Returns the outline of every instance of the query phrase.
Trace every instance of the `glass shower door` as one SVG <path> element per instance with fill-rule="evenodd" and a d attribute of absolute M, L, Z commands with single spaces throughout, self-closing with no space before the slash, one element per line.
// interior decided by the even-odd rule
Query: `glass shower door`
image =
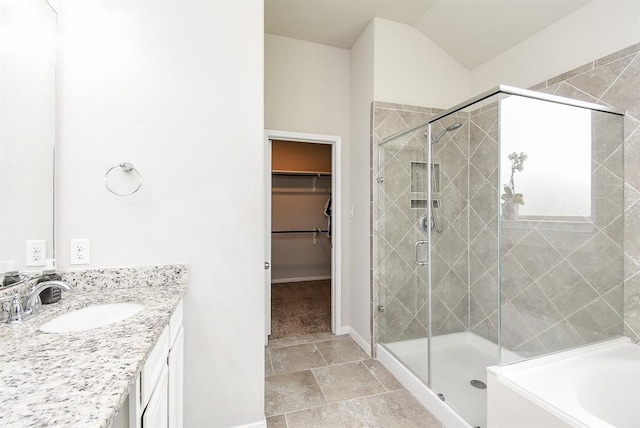
<path fill-rule="evenodd" d="M 373 279 L 377 292 L 372 303 L 373 309 L 373 329 L 377 344 L 382 344 L 426 384 L 427 380 L 427 357 L 428 313 L 427 266 L 416 264 L 416 257 L 425 260 L 427 256 L 427 244 L 418 245 L 419 254 L 416 256 L 416 243 L 426 241 L 426 235 L 417 223 L 426 212 L 427 188 L 426 138 L 424 134 L 426 126 L 404 135 L 384 142 L 374 152 L 374 192 L 377 199 L 373 231 Z M 420 120 L 426 122 L 426 117 Z"/>
<path fill-rule="evenodd" d="M 486 367 L 497 363 L 498 355 L 497 311 L 498 307 L 497 289 L 497 221 L 498 193 L 497 186 L 498 126 L 497 95 L 451 114 L 431 123 L 430 187 L 432 192 L 430 240 L 431 332 L 429 344 L 430 356 L 430 387 L 435 393 L 473 426 L 486 427 Z"/>

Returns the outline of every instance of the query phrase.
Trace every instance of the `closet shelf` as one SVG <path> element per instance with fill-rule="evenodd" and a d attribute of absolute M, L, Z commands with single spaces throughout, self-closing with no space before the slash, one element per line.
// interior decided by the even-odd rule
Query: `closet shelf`
<path fill-rule="evenodd" d="M 277 170 L 273 170 L 271 175 L 286 176 L 301 176 L 324 177 L 331 177 L 333 173 L 329 172 L 325 172 L 305 171 L 289 171 Z"/>
<path fill-rule="evenodd" d="M 277 234 L 298 233 L 328 233 L 328 230 L 314 229 L 312 230 L 297 230 L 277 231 L 273 231 L 270 233 Z"/>

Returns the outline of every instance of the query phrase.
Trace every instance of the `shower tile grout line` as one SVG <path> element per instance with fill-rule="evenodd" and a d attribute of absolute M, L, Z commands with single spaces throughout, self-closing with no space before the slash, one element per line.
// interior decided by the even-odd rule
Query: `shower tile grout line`
<path fill-rule="evenodd" d="M 631 59 L 627 65 L 622 71 L 606 89 L 599 98 L 595 97 L 598 101 L 603 102 L 602 100 L 607 94 L 610 90 L 626 72 L 627 70 L 636 59 L 640 57 L 640 54 L 636 52 L 635 57 Z M 593 69 L 594 71 L 598 68 L 603 67 L 612 63 L 623 59 L 632 56 L 632 54 L 616 60 L 609 63 Z"/>
<path fill-rule="evenodd" d="M 274 374 L 275 374 L 275 370 L 273 364 L 273 359 L 271 357 L 271 353 L 269 348 L 265 348 L 267 349 L 267 353 L 269 358 L 269 363 L 271 367 L 271 373 Z"/>

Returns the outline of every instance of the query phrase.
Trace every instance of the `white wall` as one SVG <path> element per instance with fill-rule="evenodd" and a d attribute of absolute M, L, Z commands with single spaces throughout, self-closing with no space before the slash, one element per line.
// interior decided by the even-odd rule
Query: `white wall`
<path fill-rule="evenodd" d="M 60 267 L 67 268 L 69 238 L 91 238 L 91 267 L 158 264 L 185 262 L 190 263 L 190 286 L 185 299 L 185 426 L 225 427 L 264 421 L 264 361 L 263 224 L 260 220 L 263 210 L 263 5 L 261 0 L 186 0 L 182 1 L 114 0 L 107 1 L 67 0 L 61 5 L 60 107 L 57 155 L 57 253 Z M 108 193 L 101 181 L 106 169 L 124 160 L 132 162 L 145 178 L 141 190 L 132 197 L 119 198 Z"/>
<path fill-rule="evenodd" d="M 376 100 L 395 103 L 446 109 L 470 97 L 470 72 L 438 46 L 413 27 L 385 19 L 375 18 L 374 94 Z"/>
<path fill-rule="evenodd" d="M 593 1 L 507 51 L 471 71 L 472 91 L 474 95 L 490 89 L 500 84 L 505 84 L 525 88 L 529 87 L 611 53 L 629 46 L 640 41 L 640 3 L 636 0 L 593 0 Z"/>
<path fill-rule="evenodd" d="M 370 304 L 370 214 L 370 151 L 371 105 L 374 99 L 374 36 L 376 21 L 374 20 L 366 28 L 352 48 L 351 53 L 351 138 L 350 157 L 351 205 L 353 206 L 354 216 L 351 226 L 351 264 L 350 281 L 351 299 L 349 307 L 351 330 L 366 342 L 371 341 Z"/>
<path fill-rule="evenodd" d="M 265 92 L 264 106 L 265 128 L 274 130 L 342 136 L 342 206 L 346 208 L 342 214 L 343 235 L 342 250 L 342 325 L 349 326 L 349 269 L 353 263 L 350 259 L 350 252 L 348 207 L 350 199 L 349 190 L 349 156 L 350 114 L 349 106 L 350 82 L 350 52 L 346 50 L 269 34 L 265 34 L 265 62 L 264 66 Z"/>

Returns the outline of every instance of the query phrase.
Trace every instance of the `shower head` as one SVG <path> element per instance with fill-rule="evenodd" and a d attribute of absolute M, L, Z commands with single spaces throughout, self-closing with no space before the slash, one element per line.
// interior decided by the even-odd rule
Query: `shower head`
<path fill-rule="evenodd" d="M 446 131 L 449 132 L 457 129 L 461 127 L 462 125 L 462 123 L 458 123 L 460 122 L 456 123 L 455 123 L 446 128 Z"/>
<path fill-rule="evenodd" d="M 462 123 L 457 122 L 449 126 L 439 134 L 434 137 L 432 134 L 431 144 L 435 144 L 448 132 L 454 131 L 462 126 Z M 427 135 L 426 131 L 425 133 L 425 137 Z"/>

